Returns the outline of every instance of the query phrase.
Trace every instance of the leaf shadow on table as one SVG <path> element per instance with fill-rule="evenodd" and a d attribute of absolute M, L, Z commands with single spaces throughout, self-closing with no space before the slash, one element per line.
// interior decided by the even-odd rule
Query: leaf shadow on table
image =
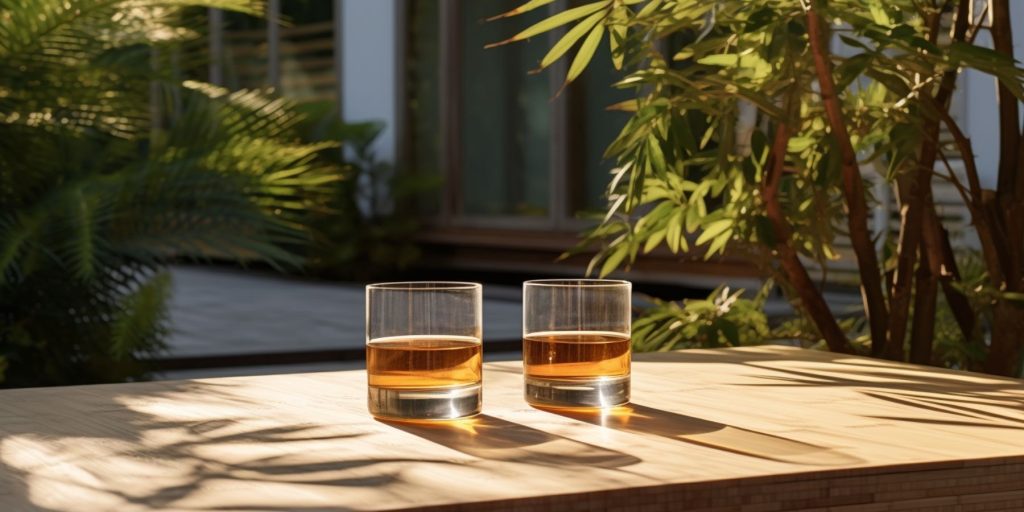
<path fill-rule="evenodd" d="M 484 414 L 472 418 L 443 422 L 413 422 L 381 421 L 395 428 L 468 455 L 483 459 L 561 467 L 568 466 L 579 466 L 609 468 L 621 468 L 641 462 L 639 458 L 625 453 L 582 442 Z"/>
<path fill-rule="evenodd" d="M 826 388 L 851 388 L 864 399 L 881 401 L 892 407 L 892 414 L 862 414 L 864 418 L 931 425 L 1018 430 L 1024 429 L 1024 384 L 1021 380 L 949 369 L 907 364 L 871 358 L 820 351 L 796 351 L 789 349 L 757 347 L 751 349 L 732 351 L 686 351 L 658 354 L 656 362 L 719 363 L 740 365 L 757 371 L 744 376 L 754 381 L 738 384 L 743 386 L 793 389 L 803 387 Z"/>
<path fill-rule="evenodd" d="M 849 465 L 861 462 L 858 458 L 828 448 L 756 431 L 636 404 L 627 404 L 622 406 L 605 409 L 571 409 L 543 408 L 548 412 L 611 429 L 642 435 L 653 435 L 755 458 L 802 465 L 831 466 Z"/>
<path fill-rule="evenodd" d="M 454 464 L 444 459 L 426 460 L 385 454 L 375 457 L 345 455 L 325 450 L 331 440 L 363 437 L 374 433 L 369 429 L 330 423 L 293 424 L 277 420 L 272 414 L 256 417 L 256 426 L 247 426 L 253 419 L 233 415 L 240 404 L 254 404 L 250 397 L 234 392 L 231 386 L 217 383 L 183 381 L 179 383 L 157 383 L 160 387 L 142 393 L 120 394 L 101 391 L 103 387 L 65 388 L 64 393 L 73 394 L 73 410 L 56 410 L 34 413 L 31 421 L 5 421 L 0 432 L 0 510 L 65 511 L 64 505 L 49 506 L 51 496 L 75 496 L 82 507 L 74 510 L 131 510 L 203 509 L 201 496 L 211 483 L 242 489 L 283 483 L 334 488 L 382 487 L 402 482 L 401 467 L 410 462 Z M 40 390 L 7 390 L 0 405 L 0 416 L 18 416 L 18 409 L 42 411 Z M 258 502 L 246 503 L 246 493 L 234 493 L 234 501 L 224 506 L 231 510 L 327 510 L 322 506 Z M 155 471 L 171 477 L 160 480 L 145 477 Z M 97 421 L 81 422 L 83 412 Z"/>
<path fill-rule="evenodd" d="M 872 358 L 812 350 L 798 350 L 756 351 L 763 346 L 730 351 L 692 350 L 634 355 L 634 360 L 677 363 L 741 365 L 758 371 L 749 376 L 765 382 L 739 384 L 744 386 L 797 387 L 807 386 L 828 387 L 863 387 L 890 390 L 950 394 L 957 397 L 990 399 L 996 394 L 1009 405 L 1024 406 L 1024 381 L 1016 379 L 943 368 L 907 364 Z"/>

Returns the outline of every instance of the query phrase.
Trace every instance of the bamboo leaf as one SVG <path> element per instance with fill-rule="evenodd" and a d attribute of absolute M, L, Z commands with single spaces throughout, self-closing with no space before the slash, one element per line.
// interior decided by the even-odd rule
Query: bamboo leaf
<path fill-rule="evenodd" d="M 576 25 L 568 31 L 563 36 L 548 52 L 542 60 L 539 69 L 546 68 L 556 61 L 563 55 L 596 24 L 606 15 L 602 12 L 597 12 Z"/>
<path fill-rule="evenodd" d="M 622 71 L 623 67 L 623 61 L 626 57 L 626 51 L 622 48 L 629 30 L 625 25 L 619 24 L 615 24 L 608 29 L 609 33 L 608 38 L 608 49 L 611 53 L 611 66 L 615 68 L 615 71 Z"/>
<path fill-rule="evenodd" d="M 627 100 L 610 105 L 605 110 L 612 111 L 636 112 L 638 108 L 638 103 L 636 99 L 630 99 L 632 100 Z"/>
<path fill-rule="evenodd" d="M 668 224 L 667 228 L 666 241 L 670 249 L 674 253 L 678 253 L 680 248 L 680 241 L 682 238 L 683 219 L 685 211 L 680 208 L 675 211 Z"/>
<path fill-rule="evenodd" d="M 696 241 L 696 245 L 701 245 L 716 237 L 727 230 L 733 225 L 733 221 L 730 219 L 722 219 L 710 223 L 704 228 Z"/>
<path fill-rule="evenodd" d="M 666 238 L 667 232 L 667 228 L 663 228 L 652 233 L 648 235 L 648 237 L 643 248 L 643 253 L 646 254 L 655 248 Z"/>
<path fill-rule="evenodd" d="M 562 89 L 578 77 L 590 62 L 604 34 L 605 26 L 600 24 L 593 28 L 582 44 L 571 65 L 564 83 Z"/>
<path fill-rule="evenodd" d="M 705 261 L 718 252 L 724 252 L 724 247 L 730 239 L 732 235 L 732 230 L 728 229 L 720 234 L 709 246 L 707 251 L 705 254 Z"/>
<path fill-rule="evenodd" d="M 1024 70 L 1016 67 L 1016 63 L 1012 57 L 1007 56 L 988 48 L 979 47 L 968 43 L 954 42 L 949 47 L 949 58 L 955 65 L 965 65 L 993 76 L 1020 100 L 1024 100 L 1024 88 L 1021 83 Z"/>
<path fill-rule="evenodd" d="M 655 173 L 660 176 L 665 174 L 667 167 L 664 154 L 659 141 L 652 133 L 647 139 L 647 153 Z"/>
<path fill-rule="evenodd" d="M 645 17 L 651 14 L 661 6 L 663 0 L 650 0 L 637 14 L 637 18 Z"/>
<path fill-rule="evenodd" d="M 544 33 L 578 19 L 585 17 L 605 8 L 609 5 L 611 0 L 602 0 L 604 1 L 595 2 L 567 10 L 537 23 L 508 39 L 486 45 L 485 48 L 491 48 L 527 39 L 536 35 Z"/>
<path fill-rule="evenodd" d="M 621 194 L 608 209 L 608 210 L 603 220 L 604 223 L 607 223 L 618 210 L 624 202 L 627 197 L 627 194 Z"/>
<path fill-rule="evenodd" d="M 846 59 L 834 70 L 837 76 L 836 87 L 838 91 L 843 91 L 859 76 L 863 73 L 868 66 L 872 63 L 874 56 L 868 53 L 862 53 Z"/>
<path fill-rule="evenodd" d="M 714 66 L 733 67 L 738 66 L 740 59 L 739 55 L 733 54 L 716 54 L 700 58 L 696 61 L 701 64 Z"/>
<path fill-rule="evenodd" d="M 613 178 L 609 185 L 607 189 L 610 193 L 615 190 L 622 179 L 629 171 L 633 167 L 633 162 L 629 162 L 618 168 L 613 170 Z"/>
<path fill-rule="evenodd" d="M 487 18 L 486 21 L 493 21 L 499 19 L 516 16 L 536 9 L 552 3 L 555 0 L 531 0 L 515 8 L 515 9 Z"/>
<path fill-rule="evenodd" d="M 685 223 L 685 228 L 687 233 L 693 233 L 699 225 L 700 219 L 699 209 L 695 206 L 697 202 L 703 202 L 703 198 L 699 197 L 692 197 L 691 202 L 686 210 Z"/>
<path fill-rule="evenodd" d="M 607 258 L 602 266 L 599 276 L 601 278 L 605 277 L 617 268 L 622 262 L 629 251 L 629 244 L 623 243 L 614 249 L 614 250 Z"/>

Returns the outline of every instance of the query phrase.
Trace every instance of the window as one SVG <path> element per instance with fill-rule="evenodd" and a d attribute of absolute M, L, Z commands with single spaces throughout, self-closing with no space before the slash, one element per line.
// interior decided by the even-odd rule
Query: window
<path fill-rule="evenodd" d="M 551 122 L 548 101 L 551 95 L 548 81 L 539 76 L 530 76 L 525 72 L 542 59 L 546 49 L 540 45 L 511 45 L 495 50 L 484 50 L 485 45 L 505 38 L 540 19 L 544 13 L 516 18 L 514 23 L 484 23 L 480 21 L 498 12 L 514 8 L 520 0 L 459 2 L 460 9 L 455 13 L 460 41 L 457 57 L 461 70 L 457 79 L 460 100 L 458 126 L 458 156 L 461 175 L 460 193 L 456 205 L 465 216 L 499 216 L 546 217 L 550 212 L 551 187 L 549 178 Z"/>
<path fill-rule="evenodd" d="M 403 3 L 405 40 L 401 71 L 403 75 L 406 124 L 402 142 L 404 167 L 412 172 L 442 176 L 444 185 L 423 203 L 423 212 L 435 215 L 439 226 L 472 226 L 574 231 L 581 227 L 580 214 L 605 208 L 604 192 L 614 162 L 602 158 L 605 149 L 615 138 L 627 118 L 625 113 L 606 111 L 607 106 L 632 97 L 631 93 L 610 88 L 620 75 L 611 65 L 607 45 L 603 45 L 583 77 L 557 97 L 568 63 L 562 62 L 540 74 L 531 74 L 559 34 L 546 39 L 485 50 L 484 45 L 508 38 L 552 13 L 545 8 L 490 24 L 482 20 L 520 5 L 523 0 L 407 0 Z"/>
<path fill-rule="evenodd" d="M 334 23 L 334 2 L 314 0 L 268 1 L 266 18 L 254 17 L 234 12 L 211 10 L 211 54 L 215 56 L 210 75 L 212 81 L 232 89 L 275 87 L 285 96 L 300 101 L 324 100 L 337 101 L 339 87 L 336 70 Z"/>
<path fill-rule="evenodd" d="M 234 12 L 223 12 L 223 56 L 220 60 L 221 67 L 222 84 L 231 89 L 258 88 L 270 85 L 268 70 L 267 24 L 265 19 Z"/>
<path fill-rule="evenodd" d="M 301 100 L 336 100 L 338 84 L 335 69 L 334 46 L 335 48 L 333 15 L 331 2 L 319 0 L 289 0 L 281 3 L 281 18 L 285 24 L 280 29 L 280 87 L 282 95 Z"/>

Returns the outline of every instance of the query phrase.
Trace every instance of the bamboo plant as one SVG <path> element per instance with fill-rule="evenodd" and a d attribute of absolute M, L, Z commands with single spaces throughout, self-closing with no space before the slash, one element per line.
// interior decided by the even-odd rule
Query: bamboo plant
<path fill-rule="evenodd" d="M 543 7 L 553 14 L 498 45 L 522 41 L 554 30 L 557 41 L 539 64 L 544 69 L 568 55 L 567 86 L 583 72 L 600 44 L 610 44 L 613 64 L 624 76 L 615 86 L 636 91 L 636 98 L 610 107 L 633 113 L 605 155 L 619 163 L 608 189 L 609 206 L 604 222 L 586 234 L 585 242 L 601 247 L 592 265 L 601 276 L 628 265 L 658 246 L 667 246 L 671 251 L 713 257 L 727 251 L 744 256 L 779 283 L 816 338 L 834 352 L 863 354 L 927 364 L 941 362 L 936 350 L 936 314 L 951 313 L 963 344 L 981 355 L 959 361 L 958 366 L 1004 375 L 1020 375 L 1024 346 L 1024 146 L 1018 103 L 1024 96 L 1024 72 L 1015 60 L 1008 0 L 711 0 L 600 0 L 568 8 L 551 0 L 532 0 L 495 18 L 514 16 Z M 993 76 L 998 84 L 999 165 L 995 188 L 985 188 L 970 140 L 949 109 L 959 78 L 967 68 Z M 847 238 L 852 246 L 863 304 L 860 323 L 840 318 L 824 298 L 807 262 L 826 268 L 837 259 L 837 237 Z M 933 186 L 939 180 L 951 182 L 969 212 L 983 268 L 976 276 L 967 276 L 934 201 Z M 898 230 L 872 232 L 869 217 L 873 202 L 863 169 L 871 163 L 884 170 L 867 179 L 885 181 L 899 205 Z M 679 322 L 663 322 L 660 331 L 641 319 L 635 337 L 645 348 L 670 348 L 684 341 L 672 332 Z M 992 49 L 975 43 L 981 31 L 991 33 Z M 687 318 L 687 305 L 676 305 L 668 317 Z M 963 161 L 964 173 L 954 172 L 955 161 Z"/>

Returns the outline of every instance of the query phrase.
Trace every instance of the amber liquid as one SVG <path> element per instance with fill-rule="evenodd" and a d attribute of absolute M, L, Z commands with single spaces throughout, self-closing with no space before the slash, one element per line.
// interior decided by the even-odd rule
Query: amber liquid
<path fill-rule="evenodd" d="M 526 381 L 526 400 L 532 404 L 559 407 L 604 407 L 624 404 L 629 400 L 630 352 L 630 336 L 620 333 L 584 332 L 541 332 L 524 337 L 523 356 Z"/>
<path fill-rule="evenodd" d="M 367 367 L 369 390 L 369 405 L 371 413 L 378 417 L 400 419 L 449 419 L 473 415 L 480 411 L 482 370 L 482 346 L 479 339 L 467 337 L 429 336 L 408 336 L 376 339 L 367 344 Z"/>
<path fill-rule="evenodd" d="M 604 376 L 619 376 L 628 375 L 630 371 L 630 338 L 624 335 L 608 333 L 567 332 L 565 333 L 541 333 L 524 338 L 523 356 L 526 374 L 531 376 L 561 378 L 588 378 Z"/>

